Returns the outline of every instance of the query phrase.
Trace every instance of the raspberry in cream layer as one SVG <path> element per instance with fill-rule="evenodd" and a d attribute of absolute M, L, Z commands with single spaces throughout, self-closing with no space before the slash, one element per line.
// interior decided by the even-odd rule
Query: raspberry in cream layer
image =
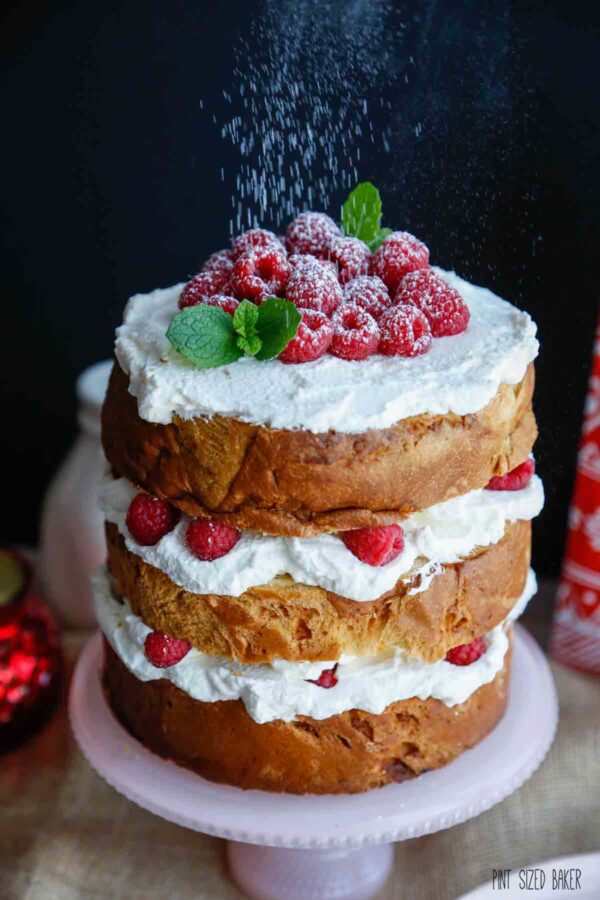
<path fill-rule="evenodd" d="M 491 682 L 502 668 L 509 645 L 507 631 L 514 620 L 519 617 L 536 590 L 535 575 L 530 571 L 524 591 L 505 621 L 484 636 L 485 650 L 478 660 L 466 666 L 458 666 L 444 660 L 429 664 L 410 658 L 400 648 L 377 656 L 363 657 L 342 656 L 337 662 L 335 686 L 327 690 L 314 683 L 324 670 L 335 666 L 336 662 L 301 663 L 277 660 L 270 664 L 243 665 L 221 657 L 208 656 L 193 648 L 177 663 L 166 668 L 158 668 L 149 662 L 144 652 L 144 644 L 151 631 L 140 618 L 132 613 L 126 600 L 121 603 L 113 597 L 109 576 L 104 568 L 95 573 L 93 581 L 98 621 L 107 640 L 126 668 L 142 682 L 165 678 L 196 700 L 207 703 L 241 699 L 253 721 L 259 724 L 277 720 L 290 721 L 297 716 L 307 716 L 320 720 L 354 708 L 380 715 L 390 703 L 413 697 L 438 699 L 449 707 L 463 703 L 480 687 Z"/>
<path fill-rule="evenodd" d="M 165 336 L 169 324 L 178 309 L 177 304 L 183 285 L 133 296 L 127 304 L 123 323 L 117 330 L 116 355 L 121 367 L 129 377 L 129 390 L 136 398 L 140 417 L 150 422 L 168 424 L 175 414 L 184 419 L 221 415 L 275 428 L 323 433 L 331 430 L 351 434 L 386 428 L 405 418 L 423 414 L 442 415 L 453 413 L 461 416 L 480 411 L 489 403 L 502 383 L 513 385 L 522 381 L 528 364 L 538 355 L 536 328 L 531 318 L 485 288 L 474 286 L 451 272 L 442 272 L 444 279 L 459 292 L 471 312 L 469 326 L 464 333 L 434 341 L 428 354 L 414 358 L 388 357 L 378 352 L 359 362 L 328 355 L 301 365 L 287 365 L 276 359 L 261 362 L 246 356 L 232 364 L 204 370 L 199 378 L 197 369 L 173 351 Z"/>
<path fill-rule="evenodd" d="M 125 478 L 114 479 L 107 474 L 100 486 L 100 505 L 106 519 L 116 525 L 129 551 L 139 556 L 149 565 L 161 570 L 175 584 L 192 593 L 239 596 L 251 587 L 266 584 L 278 575 L 287 574 L 299 583 L 320 587 L 353 601 L 372 601 L 391 591 L 400 579 L 410 583 L 412 593 L 424 591 L 441 568 L 467 557 L 477 548 L 494 544 L 501 540 L 508 522 L 533 519 L 542 509 L 544 498 L 541 480 L 535 475 L 526 487 L 517 491 L 476 490 L 411 515 L 401 523 L 404 534 L 404 548 L 397 558 L 386 565 L 376 567 L 360 561 L 335 533 L 308 538 L 283 538 L 243 531 L 240 539 L 226 555 L 209 562 L 199 560 L 190 550 L 184 538 L 190 519 L 183 515 L 175 528 L 152 546 L 142 546 L 129 533 L 126 523 L 127 510 L 136 494 L 134 486 Z"/>

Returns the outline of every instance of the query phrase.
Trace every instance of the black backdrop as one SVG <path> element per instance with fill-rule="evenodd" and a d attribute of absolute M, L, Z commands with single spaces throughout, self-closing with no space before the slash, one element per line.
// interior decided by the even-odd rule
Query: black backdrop
<path fill-rule="evenodd" d="M 208 253 L 226 244 L 231 189 L 239 160 L 206 111 L 220 113 L 222 90 L 232 85 L 232 46 L 259 13 L 259 3 L 132 2 L 115 4 L 21 2 L 4 13 L 1 90 L 3 340 L 0 360 L 3 398 L 1 468 L 6 497 L 18 486 L 17 501 L 5 505 L 0 538 L 11 541 L 35 539 L 40 498 L 75 431 L 74 378 L 84 366 L 110 355 L 114 327 L 128 295 L 184 279 Z M 388 223 L 414 231 L 431 246 L 433 260 L 489 287 L 531 312 L 539 323 L 542 343 L 536 405 L 541 433 L 536 453 L 548 493 L 547 509 L 537 524 L 536 562 L 543 575 L 558 572 L 597 308 L 599 108 L 600 47 L 598 13 L 580 3 L 402 2 L 397 5 L 411 26 L 398 57 L 417 54 L 411 87 L 385 115 L 395 135 L 389 157 L 363 158 L 360 177 L 374 179 L 382 191 Z M 424 125 L 418 145 L 407 140 L 406 112 Z M 225 186 L 218 176 L 222 165 L 228 174 Z M 342 191 L 329 212 L 337 213 Z"/>

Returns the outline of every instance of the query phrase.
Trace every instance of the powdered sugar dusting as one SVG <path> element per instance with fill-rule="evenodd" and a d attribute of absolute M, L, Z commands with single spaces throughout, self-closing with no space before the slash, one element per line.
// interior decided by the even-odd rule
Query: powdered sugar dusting
<path fill-rule="evenodd" d="M 266 221 L 276 229 L 305 208 L 332 209 L 332 199 L 358 182 L 362 151 L 388 153 L 392 142 L 388 130 L 376 132 L 369 116 L 369 104 L 383 104 L 382 88 L 393 79 L 395 53 L 402 34 L 389 26 L 394 6 L 389 0 L 314 3 L 306 0 L 265 0 L 260 14 L 253 21 L 248 39 L 240 38 L 236 46 L 231 85 L 222 95 L 231 112 L 221 124 L 221 136 L 238 151 L 240 164 L 232 186 L 230 230 L 232 235 Z"/>

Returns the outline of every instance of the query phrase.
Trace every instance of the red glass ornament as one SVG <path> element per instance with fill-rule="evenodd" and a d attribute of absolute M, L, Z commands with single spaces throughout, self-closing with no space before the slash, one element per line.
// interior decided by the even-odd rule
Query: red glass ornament
<path fill-rule="evenodd" d="M 31 566 L 19 553 L 0 547 L 0 751 L 12 750 L 44 724 L 53 710 L 59 695 L 61 668 L 61 658 L 57 628 L 46 606 L 33 587 Z"/>

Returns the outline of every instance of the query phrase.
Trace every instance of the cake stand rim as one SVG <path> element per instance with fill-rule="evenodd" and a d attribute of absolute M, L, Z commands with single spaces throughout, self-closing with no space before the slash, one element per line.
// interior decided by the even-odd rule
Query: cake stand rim
<path fill-rule="evenodd" d="M 502 780 L 474 802 L 442 803 L 424 818 L 419 808 L 402 825 L 376 815 L 375 820 L 365 820 L 364 798 L 394 799 L 400 809 L 404 806 L 402 792 L 411 786 L 430 787 L 433 779 L 442 784 L 454 775 L 461 760 L 471 760 L 485 752 L 494 736 L 514 716 L 517 703 L 524 726 L 530 718 L 531 707 L 511 689 L 506 713 L 494 730 L 481 742 L 449 765 L 408 782 L 354 795 L 291 795 L 243 790 L 213 783 L 192 772 L 154 754 L 133 738 L 115 718 L 105 698 L 100 684 L 99 671 L 102 649 L 100 631 L 90 638 L 78 657 L 70 685 L 68 705 L 70 724 L 80 749 L 91 767 L 115 790 L 148 811 L 183 827 L 227 840 L 273 847 L 299 849 L 329 849 L 354 847 L 412 839 L 460 824 L 485 812 L 516 791 L 541 765 L 553 742 L 558 722 L 558 700 L 549 664 L 537 642 L 522 626 L 516 626 L 513 654 L 513 672 L 524 667 L 534 680 L 528 680 L 528 688 L 535 684 L 538 696 L 528 695 L 538 720 L 537 742 L 533 748 L 524 741 L 517 743 L 524 756 Z M 262 827 L 254 819 L 251 827 L 243 828 L 201 817 L 207 813 L 201 790 L 217 798 L 220 806 L 233 796 L 247 808 L 249 801 L 289 806 L 289 819 L 295 819 L 294 805 L 310 803 L 316 807 L 326 801 L 328 811 L 337 805 L 344 818 L 343 824 L 324 835 L 295 825 L 282 832 Z M 153 767 L 153 776 L 175 774 L 198 791 L 198 807 L 202 812 L 192 815 L 149 793 L 147 784 L 142 791 L 135 784 L 137 765 L 127 764 L 127 758 L 134 756 Z M 355 806 L 359 825 L 348 823 L 348 812 Z"/>

